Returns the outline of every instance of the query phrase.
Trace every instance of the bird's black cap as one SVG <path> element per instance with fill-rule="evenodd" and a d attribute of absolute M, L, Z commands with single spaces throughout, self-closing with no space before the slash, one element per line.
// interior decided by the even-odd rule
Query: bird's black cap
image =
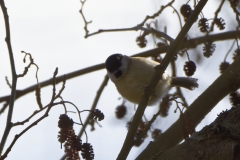
<path fill-rule="evenodd" d="M 121 62 L 123 55 L 121 54 L 114 54 L 110 56 L 106 59 L 105 64 L 106 69 L 111 73 L 119 69 L 119 68 L 122 64 Z"/>

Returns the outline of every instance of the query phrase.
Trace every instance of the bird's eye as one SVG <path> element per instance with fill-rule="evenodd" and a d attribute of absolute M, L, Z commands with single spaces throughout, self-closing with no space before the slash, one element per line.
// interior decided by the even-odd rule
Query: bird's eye
<path fill-rule="evenodd" d="M 120 60 L 121 58 L 121 56 L 117 56 L 117 59 Z"/>

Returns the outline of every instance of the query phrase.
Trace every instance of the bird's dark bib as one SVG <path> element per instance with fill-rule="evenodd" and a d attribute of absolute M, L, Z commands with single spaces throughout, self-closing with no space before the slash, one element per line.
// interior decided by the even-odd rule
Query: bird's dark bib
<path fill-rule="evenodd" d="M 118 78 L 122 75 L 122 71 L 120 70 L 118 70 L 114 72 L 115 77 Z"/>

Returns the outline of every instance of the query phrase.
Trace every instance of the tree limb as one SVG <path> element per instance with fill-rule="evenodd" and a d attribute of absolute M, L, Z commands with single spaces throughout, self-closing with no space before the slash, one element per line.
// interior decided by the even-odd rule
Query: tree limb
<path fill-rule="evenodd" d="M 239 135 L 240 131 L 240 106 L 231 108 L 231 110 L 225 111 L 219 114 L 215 121 L 209 125 L 208 125 L 198 132 L 193 134 L 193 136 L 187 139 L 182 143 L 166 151 L 162 152 L 158 158 L 158 160 L 187 160 L 185 159 L 198 160 L 200 159 L 209 160 L 215 159 L 220 160 L 235 160 L 239 159 L 240 153 L 240 139 Z"/>
<path fill-rule="evenodd" d="M 208 87 L 190 106 L 182 116 L 186 116 L 190 115 L 191 117 L 191 123 L 195 128 L 201 121 L 217 104 L 221 100 L 227 95 L 231 92 L 235 91 L 236 90 L 240 87 L 240 57 L 234 61 L 213 83 L 213 84 Z M 179 118 L 171 127 L 162 134 L 160 135 L 156 141 L 152 142 L 149 143 L 149 144 L 143 152 L 138 156 L 137 160 L 141 160 L 145 158 L 149 158 L 151 154 L 152 155 L 155 154 L 160 151 L 163 151 L 175 146 L 180 143 L 183 139 L 183 126 L 181 125 L 181 121 Z"/>
<path fill-rule="evenodd" d="M 177 52 L 184 38 L 199 14 L 207 2 L 207 0 L 200 0 L 198 4 L 193 12 L 185 24 L 175 40 L 171 43 L 166 55 L 165 56 L 162 61 L 161 64 L 156 67 L 155 66 L 156 70 L 153 76 L 150 81 L 150 82 L 148 86 L 148 90 L 144 92 L 144 93 L 139 103 L 139 105 L 135 114 L 132 121 L 123 145 L 119 154 L 117 158 L 117 160 L 121 160 L 126 159 L 133 145 L 134 137 L 143 114 L 148 103 L 149 97 L 154 93 L 152 92 L 161 78 L 165 70 L 172 59 Z"/>
<path fill-rule="evenodd" d="M 195 48 L 196 45 L 202 44 L 208 40 L 213 42 L 227 40 L 233 39 L 240 38 L 240 31 L 230 31 L 228 32 L 220 33 L 211 35 L 194 38 L 190 40 L 183 42 L 179 49 L 188 48 Z M 66 76 L 66 80 L 70 79 L 86 74 L 103 69 L 104 69 L 104 65 L 106 64 L 103 63 L 99 64 L 82 69 L 65 74 Z M 164 46 L 162 47 L 153 49 L 135 54 L 134 53 L 133 57 L 146 57 L 167 52 L 169 46 Z M 16 93 L 16 99 L 22 96 L 34 91 L 36 89 L 37 85 L 37 84 L 26 88 L 22 90 L 17 90 Z M 52 79 L 50 79 L 39 83 L 41 87 L 42 88 L 51 85 Z M 57 84 L 63 81 L 64 75 L 63 75 L 56 77 L 56 84 Z M 8 101 L 10 96 L 8 95 L 6 96 L 0 97 L 0 102 Z M 3 112 L 1 110 L 0 114 Z"/>
<path fill-rule="evenodd" d="M 9 96 L 7 101 L 9 101 L 9 107 L 7 119 L 6 126 L 1 140 L 0 147 L 0 157 L 2 154 L 2 152 L 6 141 L 10 131 L 12 127 L 12 119 L 13 109 L 14 105 L 15 97 L 17 82 L 17 75 L 16 73 L 14 60 L 11 43 L 10 29 L 8 13 L 7 14 L 7 9 L 5 6 L 4 0 L 0 0 L 0 3 L 4 18 L 6 34 L 5 42 L 6 41 L 9 54 L 10 63 L 11 67 L 12 76 L 12 80 L 11 95 Z"/>

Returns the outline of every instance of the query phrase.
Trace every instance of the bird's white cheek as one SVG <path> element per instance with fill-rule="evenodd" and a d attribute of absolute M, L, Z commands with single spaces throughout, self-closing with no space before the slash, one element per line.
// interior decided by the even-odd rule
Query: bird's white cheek
<path fill-rule="evenodd" d="M 109 78 L 110 78 L 113 83 L 116 83 L 117 79 L 114 74 L 112 74 L 108 72 L 109 73 L 107 73 Z"/>

